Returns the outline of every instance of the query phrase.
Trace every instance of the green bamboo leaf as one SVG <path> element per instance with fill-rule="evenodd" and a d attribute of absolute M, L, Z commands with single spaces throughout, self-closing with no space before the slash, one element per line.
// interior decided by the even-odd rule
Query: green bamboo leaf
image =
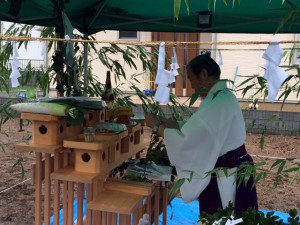
<path fill-rule="evenodd" d="M 265 82 L 266 84 L 266 82 L 265 78 L 257 76 L 257 80 L 259 84 L 261 87 L 262 88 L 266 86 Z"/>
<path fill-rule="evenodd" d="M 219 90 L 213 94 L 213 96 L 212 100 L 217 97 L 217 95 L 221 93 L 221 92 L 225 90 Z"/>
<path fill-rule="evenodd" d="M 187 170 L 184 172 L 189 172 L 190 174 L 190 175 L 189 179 L 186 179 L 190 182 L 191 182 L 193 178 L 194 174 L 194 171 Z"/>
<path fill-rule="evenodd" d="M 260 140 L 260 149 L 263 149 L 264 147 L 265 140 L 266 126 L 264 126 Z"/>
<path fill-rule="evenodd" d="M 286 100 L 292 91 L 292 90 L 293 89 L 289 88 L 283 93 L 285 93 L 284 96 L 284 98 L 281 105 L 281 111 L 283 108 L 283 106 Z"/>
<path fill-rule="evenodd" d="M 253 166 L 252 165 L 248 165 L 248 166 L 245 172 L 244 177 L 244 183 L 247 184 L 252 174 L 253 170 Z"/>
<path fill-rule="evenodd" d="M 223 167 L 216 167 L 218 168 L 214 168 L 214 169 L 207 172 L 206 171 L 206 176 L 205 177 L 211 176 L 213 174 L 223 169 Z"/>
<path fill-rule="evenodd" d="M 253 119 L 247 126 L 248 129 L 252 129 L 256 124 L 256 119 Z"/>
<path fill-rule="evenodd" d="M 142 107 L 144 114 L 146 114 L 150 111 L 149 110 L 148 106 L 143 104 Z"/>
<path fill-rule="evenodd" d="M 271 116 L 267 121 L 267 123 L 271 123 L 272 122 L 276 119 L 277 115 L 275 114 Z"/>
<path fill-rule="evenodd" d="M 190 97 L 190 101 L 189 106 L 190 107 L 196 102 L 202 92 L 203 93 L 206 89 L 202 87 L 198 90 L 198 91 L 191 95 L 193 96 Z"/>
<path fill-rule="evenodd" d="M 299 175 L 300 171 L 300 163 L 298 166 L 298 170 L 292 174 L 294 174 L 294 175 L 291 180 L 291 183 L 295 181 L 295 179 L 297 179 Z"/>
<path fill-rule="evenodd" d="M 0 147 L 3 152 L 5 152 L 5 145 L 1 143 L 0 142 Z"/>
<path fill-rule="evenodd" d="M 262 178 L 265 179 L 267 175 L 268 174 L 264 171 L 265 172 L 260 172 L 260 173 L 256 175 L 253 183 L 253 187 L 255 187 L 257 184 Z"/>
<path fill-rule="evenodd" d="M 242 92 L 243 96 L 244 97 L 248 91 L 249 90 L 255 86 L 255 84 L 251 84 L 253 85 L 249 85 L 244 88 Z"/>
<path fill-rule="evenodd" d="M 267 164 L 266 161 L 262 161 L 258 163 L 255 163 L 255 167 L 259 167 L 264 166 Z"/>
<path fill-rule="evenodd" d="M 179 16 L 181 4 L 181 0 L 174 0 L 174 15 L 177 20 L 179 19 Z"/>
<path fill-rule="evenodd" d="M 231 175 L 232 175 L 234 174 L 230 174 L 229 175 L 228 170 L 229 169 L 225 168 L 223 170 L 225 176 L 228 177 Z"/>
<path fill-rule="evenodd" d="M 278 177 L 277 177 L 276 181 L 275 181 L 273 186 L 272 189 L 275 189 L 279 184 L 282 180 L 282 177 L 280 176 Z"/>
<path fill-rule="evenodd" d="M 287 173 L 293 172 L 300 171 L 300 167 L 294 167 L 281 171 Z"/>
<path fill-rule="evenodd" d="M 180 178 L 182 179 L 177 180 L 174 184 L 170 191 L 169 190 L 169 194 L 168 199 L 171 200 L 179 193 L 181 187 L 185 181 L 185 178 Z"/>
<path fill-rule="evenodd" d="M 293 11 L 289 11 L 289 13 L 285 15 L 285 16 L 281 21 L 278 27 L 275 32 L 276 33 L 277 33 L 283 28 L 285 24 L 289 21 L 295 16 L 295 12 Z"/>
<path fill-rule="evenodd" d="M 189 0 L 185 0 L 185 2 L 187 10 L 187 14 L 189 15 Z"/>
<path fill-rule="evenodd" d="M 193 95 L 191 96 L 189 105 L 190 107 L 196 102 L 199 97 L 199 93 L 193 93 L 195 94 L 191 94 Z"/>
<path fill-rule="evenodd" d="M 280 164 L 285 160 L 283 159 L 279 159 L 275 161 L 276 162 L 272 164 L 271 169 L 275 168 L 275 167 Z"/>
<path fill-rule="evenodd" d="M 240 84 L 237 86 L 240 87 L 247 83 L 255 78 L 255 76 L 249 76 L 251 77 L 245 80 Z"/>
<path fill-rule="evenodd" d="M 282 172 L 285 166 L 287 161 L 285 160 L 283 160 L 278 169 L 277 174 L 283 173 Z"/>
<path fill-rule="evenodd" d="M 284 127 L 284 122 L 283 118 L 279 118 L 278 121 L 278 127 Z"/>
<path fill-rule="evenodd" d="M 21 174 L 23 180 L 25 176 L 25 171 L 23 165 L 23 159 L 21 156 L 20 159 L 19 157 L 15 163 L 14 163 L 12 167 L 20 166 L 21 168 Z"/>

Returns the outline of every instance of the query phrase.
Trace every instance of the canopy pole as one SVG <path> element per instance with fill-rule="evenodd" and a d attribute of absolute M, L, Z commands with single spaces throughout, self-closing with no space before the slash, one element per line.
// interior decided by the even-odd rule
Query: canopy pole
<path fill-rule="evenodd" d="M 88 83 L 88 44 L 86 41 L 84 44 L 84 85 L 83 96 L 87 97 Z M 87 34 L 84 34 L 84 38 L 87 38 Z"/>

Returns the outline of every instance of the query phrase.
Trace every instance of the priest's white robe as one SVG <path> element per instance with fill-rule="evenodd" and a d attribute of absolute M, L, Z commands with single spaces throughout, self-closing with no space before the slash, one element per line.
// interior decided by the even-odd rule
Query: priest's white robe
<path fill-rule="evenodd" d="M 185 202 L 189 202 L 198 198 L 200 194 L 210 182 L 210 177 L 206 173 L 214 169 L 217 159 L 226 153 L 239 147 L 245 143 L 246 135 L 244 118 L 239 104 L 234 94 L 228 89 L 224 80 L 220 80 L 212 87 L 207 96 L 201 104 L 196 112 L 182 125 L 180 130 L 172 129 L 164 129 L 164 140 L 169 158 L 172 164 L 176 167 L 178 178 L 190 178 L 190 170 L 194 173 L 191 181 L 189 182 L 186 180 L 180 190 L 182 197 Z M 225 191 L 234 195 L 236 186 L 232 184 L 229 191 L 227 184 Z M 222 203 L 224 208 L 223 200 L 226 194 L 221 193 L 220 181 L 218 182 Z M 231 196 L 226 201 L 234 201 Z M 236 177 L 232 176 L 230 183 Z"/>

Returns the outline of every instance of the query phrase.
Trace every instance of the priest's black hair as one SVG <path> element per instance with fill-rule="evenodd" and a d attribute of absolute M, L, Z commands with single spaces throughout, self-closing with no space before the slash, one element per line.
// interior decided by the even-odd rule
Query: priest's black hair
<path fill-rule="evenodd" d="M 202 54 L 197 56 L 190 61 L 187 67 L 192 72 L 198 77 L 198 76 L 202 70 L 202 69 L 206 69 L 208 73 L 208 76 L 213 76 L 219 79 L 220 77 L 221 71 L 219 66 L 210 56 L 206 54 Z"/>

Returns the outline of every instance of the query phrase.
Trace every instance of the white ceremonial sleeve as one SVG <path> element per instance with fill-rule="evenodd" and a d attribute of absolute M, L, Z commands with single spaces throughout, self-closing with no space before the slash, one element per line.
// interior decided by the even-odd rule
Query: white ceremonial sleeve
<path fill-rule="evenodd" d="M 213 170 L 216 162 L 220 154 L 220 143 L 215 136 L 206 122 L 197 116 L 193 115 L 182 128 L 181 131 L 173 129 L 165 129 L 164 134 L 164 140 L 169 158 L 172 164 L 176 167 L 177 173 L 179 179 L 184 178 L 189 179 L 191 173 L 187 171 L 193 171 L 193 176 L 190 182 L 186 180 L 180 190 L 184 202 L 189 202 L 195 200 L 205 188 L 208 184 L 210 180 L 210 176 L 207 176 L 206 172 Z"/>

